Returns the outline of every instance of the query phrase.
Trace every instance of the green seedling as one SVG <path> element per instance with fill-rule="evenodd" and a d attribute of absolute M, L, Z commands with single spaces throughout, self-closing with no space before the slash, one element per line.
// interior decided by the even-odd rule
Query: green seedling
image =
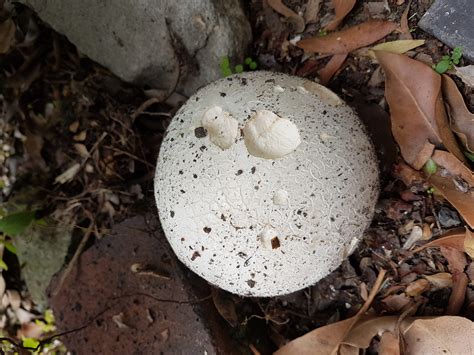
<path fill-rule="evenodd" d="M 235 65 L 233 71 L 229 59 L 226 55 L 225 57 L 221 58 L 220 67 L 221 73 L 223 77 L 226 77 L 233 74 L 234 73 L 241 73 L 247 70 L 253 70 L 257 69 L 258 66 L 256 62 L 250 57 L 245 58 L 244 63 Z"/>
<path fill-rule="evenodd" d="M 324 36 L 326 36 L 328 33 L 328 31 L 324 29 L 321 29 L 319 30 L 317 35 L 321 37 Z"/>
<path fill-rule="evenodd" d="M 470 153 L 472 152 L 465 151 L 464 153 L 467 158 L 472 162 L 474 163 L 474 153 Z"/>
<path fill-rule="evenodd" d="M 432 175 L 432 174 L 436 173 L 436 172 L 438 168 L 437 164 L 431 159 L 429 159 L 425 164 L 423 168 L 424 172 L 428 175 Z"/>
<path fill-rule="evenodd" d="M 20 234 L 26 230 L 30 224 L 34 221 L 35 217 L 35 212 L 31 211 L 24 211 L 7 215 L 0 219 L 0 233 L 10 236 L 14 236 Z"/>
<path fill-rule="evenodd" d="M 437 73 L 442 74 L 453 68 L 453 65 L 458 65 L 462 56 L 462 49 L 461 47 L 457 47 L 450 53 L 452 54 L 443 56 L 441 60 L 435 65 L 433 65 L 433 68 Z"/>

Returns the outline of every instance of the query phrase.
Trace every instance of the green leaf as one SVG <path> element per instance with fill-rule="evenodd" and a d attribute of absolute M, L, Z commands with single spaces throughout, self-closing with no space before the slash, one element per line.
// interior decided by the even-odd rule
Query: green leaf
<path fill-rule="evenodd" d="M 245 58 L 244 62 L 246 65 L 250 65 L 253 61 L 251 57 L 246 57 L 248 58 Z"/>
<path fill-rule="evenodd" d="M 249 66 L 250 69 L 253 70 L 257 69 L 257 63 L 253 61 L 253 62 L 250 63 Z"/>
<path fill-rule="evenodd" d="M 4 259 L 0 259 L 0 268 L 4 270 L 8 270 L 8 265 L 2 260 Z"/>
<path fill-rule="evenodd" d="M 236 65 L 234 69 L 236 73 L 241 73 L 245 70 L 244 69 L 243 65 L 239 64 L 240 65 Z"/>
<path fill-rule="evenodd" d="M 436 173 L 437 169 L 438 168 L 436 163 L 431 159 L 429 159 L 425 164 L 423 168 L 424 172 L 429 175 Z"/>
<path fill-rule="evenodd" d="M 229 76 L 233 74 L 232 70 L 229 68 L 225 68 L 227 69 L 222 70 L 222 76 L 225 77 Z"/>
<path fill-rule="evenodd" d="M 464 153 L 467 158 L 473 162 L 474 162 L 474 153 L 473 153 L 466 151 Z"/>
<path fill-rule="evenodd" d="M 8 215 L 0 219 L 0 231 L 7 235 L 12 236 L 18 235 L 23 232 L 31 224 L 35 217 L 35 213 L 31 211 L 25 211 Z"/>
<path fill-rule="evenodd" d="M 455 47 L 453 51 L 451 56 L 452 60 L 455 64 L 459 64 L 459 62 L 462 57 L 462 47 Z"/>
<path fill-rule="evenodd" d="M 47 324 L 52 325 L 50 324 L 54 324 L 54 320 L 55 322 L 53 311 L 51 309 L 47 309 L 44 314 L 44 318 Z"/>
<path fill-rule="evenodd" d="M 31 338 L 24 338 L 22 341 L 22 345 L 25 347 L 36 349 L 39 345 L 40 343 L 37 339 Z"/>
<path fill-rule="evenodd" d="M 434 68 L 437 73 L 442 74 L 449 70 L 450 69 L 452 64 L 451 63 L 450 61 L 442 60 L 436 64 L 435 68 Z"/>
<path fill-rule="evenodd" d="M 323 37 L 321 36 L 326 36 L 328 34 L 327 30 L 320 29 L 318 32 L 318 36 Z"/>
<path fill-rule="evenodd" d="M 226 68 L 230 68 L 230 62 L 228 57 L 226 56 L 221 58 L 220 66 L 222 69 Z"/>
<path fill-rule="evenodd" d="M 13 254 L 15 254 L 16 256 L 17 252 L 15 246 L 10 242 L 5 242 L 3 243 L 6 249 Z"/>

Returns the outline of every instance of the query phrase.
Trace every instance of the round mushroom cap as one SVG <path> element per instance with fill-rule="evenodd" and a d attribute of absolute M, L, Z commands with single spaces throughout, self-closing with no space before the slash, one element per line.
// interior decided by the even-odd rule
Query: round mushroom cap
<path fill-rule="evenodd" d="M 287 294 L 314 284 L 338 267 L 347 256 L 351 254 L 371 220 L 378 194 L 378 167 L 373 147 L 357 115 L 330 90 L 309 80 L 284 74 L 260 71 L 239 74 L 218 80 L 201 89 L 182 106 L 170 123 L 158 157 L 155 180 L 155 196 L 163 229 L 178 258 L 192 270 L 212 284 L 233 293 L 249 296 L 273 296 Z"/>

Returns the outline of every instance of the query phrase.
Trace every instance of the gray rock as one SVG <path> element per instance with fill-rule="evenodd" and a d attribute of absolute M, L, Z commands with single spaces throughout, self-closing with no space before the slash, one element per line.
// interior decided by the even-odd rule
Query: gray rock
<path fill-rule="evenodd" d="M 179 90 L 188 96 L 203 85 L 220 77 L 219 65 L 221 57 L 228 56 L 235 61 L 241 61 L 251 40 L 251 28 L 245 16 L 239 0 L 196 0 L 183 2 L 171 0 L 148 0 L 144 1 L 124 0 L 60 0 L 21 0 L 27 5 L 33 8 L 43 20 L 51 25 L 54 29 L 63 34 L 83 53 L 92 59 L 105 66 L 122 79 L 140 85 L 148 85 L 154 88 L 169 90 L 174 88 L 177 82 Z"/>
<path fill-rule="evenodd" d="M 474 60 L 474 28 L 473 24 L 474 12 L 474 8 L 472 0 L 437 0 L 425 14 L 418 24 L 420 28 L 431 34 L 452 48 L 459 46 L 463 47 L 463 55 L 470 60 Z"/>
<path fill-rule="evenodd" d="M 61 227 L 56 225 L 44 226 L 38 224 L 34 224 L 20 235 L 15 236 L 14 240 L 14 244 L 17 250 L 17 254 L 21 267 L 22 276 L 34 301 L 41 309 L 45 309 L 47 305 L 46 290 L 54 274 L 58 272 L 64 263 L 71 241 L 71 227 Z"/>

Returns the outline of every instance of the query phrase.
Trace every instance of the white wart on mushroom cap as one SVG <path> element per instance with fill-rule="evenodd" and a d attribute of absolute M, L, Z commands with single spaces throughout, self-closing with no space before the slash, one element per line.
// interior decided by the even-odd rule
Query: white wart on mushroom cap
<path fill-rule="evenodd" d="M 249 72 L 221 79 L 201 89 L 183 105 L 171 122 L 160 150 L 155 177 L 155 194 L 162 226 L 171 245 L 180 260 L 195 272 L 216 286 L 237 294 L 251 296 L 273 296 L 286 294 L 312 285 L 335 269 L 352 251 L 371 219 L 378 193 L 378 169 L 373 147 L 355 113 L 333 93 L 324 87 L 308 80 L 279 73 Z M 260 123 L 270 124 L 260 132 L 261 126 L 253 130 L 257 141 L 249 144 L 249 125 L 265 110 L 277 116 Z M 273 130 L 277 119 L 286 129 Z M 281 152 L 272 137 L 283 140 Z M 217 124 L 213 126 L 209 112 L 214 113 Z M 202 120 L 212 127 L 206 131 Z M 261 137 L 269 140 L 262 143 L 257 140 Z M 217 129 L 229 126 L 229 131 Z M 239 129 L 235 135 L 235 121 Z M 267 157 L 267 147 L 272 149 Z M 229 136 L 235 141 L 229 144 Z"/>

